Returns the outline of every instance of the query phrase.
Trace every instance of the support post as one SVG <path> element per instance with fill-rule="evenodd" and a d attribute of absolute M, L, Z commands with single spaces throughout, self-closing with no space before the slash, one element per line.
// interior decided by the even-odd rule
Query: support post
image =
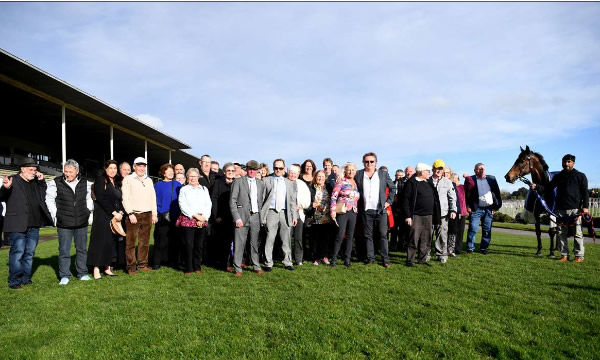
<path fill-rule="evenodd" d="M 62 165 L 63 167 L 66 162 L 67 158 L 66 151 L 66 110 L 65 105 L 61 106 L 61 128 L 62 148 Z"/>
<path fill-rule="evenodd" d="M 110 159 L 113 159 L 114 161 L 114 127 L 112 124 L 110 127 Z"/>

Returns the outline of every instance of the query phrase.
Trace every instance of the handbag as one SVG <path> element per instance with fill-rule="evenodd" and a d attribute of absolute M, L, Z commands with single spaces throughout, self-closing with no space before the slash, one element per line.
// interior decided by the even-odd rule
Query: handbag
<path fill-rule="evenodd" d="M 190 218 L 182 214 L 178 217 L 178 218 L 175 225 L 178 227 L 195 228 L 202 228 L 208 225 L 207 221 L 201 222 L 197 220 L 194 218 Z"/>
<path fill-rule="evenodd" d="M 345 214 L 347 209 L 346 208 L 346 204 L 341 202 L 337 202 L 339 203 L 336 203 L 336 214 Z"/>

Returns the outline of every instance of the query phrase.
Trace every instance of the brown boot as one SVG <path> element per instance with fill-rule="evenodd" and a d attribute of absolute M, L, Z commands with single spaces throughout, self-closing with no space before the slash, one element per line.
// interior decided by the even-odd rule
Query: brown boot
<path fill-rule="evenodd" d="M 563 256 L 557 261 L 564 262 L 568 262 L 568 258 L 567 256 Z"/>

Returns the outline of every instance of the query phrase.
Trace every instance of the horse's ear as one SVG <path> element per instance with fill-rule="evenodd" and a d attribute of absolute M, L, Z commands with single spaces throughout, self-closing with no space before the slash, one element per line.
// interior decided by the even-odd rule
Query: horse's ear
<path fill-rule="evenodd" d="M 528 145 L 526 145 L 526 151 L 529 152 L 530 152 L 530 149 Z"/>
<path fill-rule="evenodd" d="M 524 150 L 521 145 L 520 148 L 521 152 L 525 151 Z"/>

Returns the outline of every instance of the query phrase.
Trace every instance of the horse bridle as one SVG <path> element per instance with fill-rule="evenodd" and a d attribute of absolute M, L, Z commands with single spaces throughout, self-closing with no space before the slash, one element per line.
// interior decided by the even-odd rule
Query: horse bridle
<path fill-rule="evenodd" d="M 527 185 L 529 186 L 533 183 L 531 181 L 524 177 L 521 173 L 522 171 L 520 166 L 519 172 L 520 172 L 518 176 L 517 175 L 517 179 L 521 181 Z M 531 174 L 533 168 L 531 160 L 531 154 L 527 155 L 527 159 L 529 167 L 529 174 Z"/>

